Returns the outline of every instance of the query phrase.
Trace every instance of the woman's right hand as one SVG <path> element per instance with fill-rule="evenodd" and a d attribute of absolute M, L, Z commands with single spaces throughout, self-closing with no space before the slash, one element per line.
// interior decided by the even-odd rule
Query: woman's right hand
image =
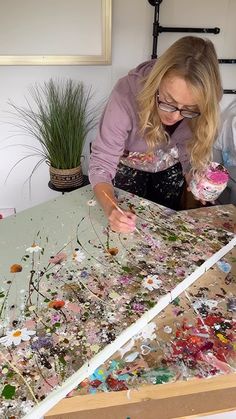
<path fill-rule="evenodd" d="M 136 227 L 136 215 L 130 211 L 126 211 L 120 208 L 114 194 L 114 189 L 112 184 L 104 183 L 98 183 L 94 188 L 95 194 L 98 201 L 102 207 L 108 219 L 111 229 L 116 232 L 125 233 L 129 233 L 134 231 Z"/>
<path fill-rule="evenodd" d="M 185 178 L 187 186 L 187 190 L 189 193 L 190 191 L 192 195 L 195 200 L 200 202 L 202 205 L 206 205 L 207 202 L 206 201 L 201 199 L 201 198 L 195 196 L 190 187 L 193 176 L 192 174 L 188 173 L 186 175 L 185 173 Z M 213 201 L 212 203 L 214 203 Z"/>
<path fill-rule="evenodd" d="M 123 233 L 129 233 L 134 231 L 136 227 L 136 215 L 129 211 L 120 211 L 116 208 L 113 208 L 110 213 L 108 217 L 109 224 L 112 230 L 113 231 Z"/>

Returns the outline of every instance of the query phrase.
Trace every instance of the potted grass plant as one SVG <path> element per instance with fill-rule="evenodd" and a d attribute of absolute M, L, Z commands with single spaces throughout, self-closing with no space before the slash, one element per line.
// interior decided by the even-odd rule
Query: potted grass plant
<path fill-rule="evenodd" d="M 12 169 L 23 160 L 34 155 L 39 156 L 39 160 L 32 170 L 30 178 L 40 164 L 45 161 L 49 166 L 50 178 L 51 185 L 55 188 L 61 190 L 77 188 L 83 184 L 83 177 L 81 163 L 83 149 L 87 135 L 91 129 L 93 129 L 97 121 L 95 108 L 90 108 L 91 92 L 91 88 L 87 90 L 82 82 L 76 82 L 70 79 L 60 82 L 51 79 L 42 85 L 36 85 L 30 88 L 31 101 L 27 101 L 27 107 L 19 106 L 11 102 L 10 105 L 13 109 L 14 116 L 17 116 L 19 122 L 18 127 L 27 134 L 37 139 L 39 147 L 34 144 L 24 146 L 32 151 L 30 155 L 24 157 L 15 164 Z"/>

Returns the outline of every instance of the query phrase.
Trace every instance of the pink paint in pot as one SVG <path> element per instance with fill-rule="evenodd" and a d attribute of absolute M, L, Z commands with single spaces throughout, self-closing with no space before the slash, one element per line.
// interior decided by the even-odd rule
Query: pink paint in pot
<path fill-rule="evenodd" d="M 199 174 L 194 176 L 193 177 L 189 185 L 189 188 L 193 194 L 196 198 L 201 200 L 210 202 L 216 200 L 220 195 L 226 187 L 229 179 L 229 174 L 226 168 L 220 164 L 215 162 L 211 162 L 205 170 L 201 176 Z"/>

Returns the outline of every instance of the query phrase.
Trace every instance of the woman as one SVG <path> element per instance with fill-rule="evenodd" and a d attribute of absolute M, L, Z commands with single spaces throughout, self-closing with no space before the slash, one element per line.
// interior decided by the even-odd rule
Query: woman
<path fill-rule="evenodd" d="M 190 175 L 190 171 L 200 171 L 209 162 L 217 130 L 219 114 L 219 102 L 222 96 L 222 91 L 218 61 L 215 49 L 211 41 L 197 37 L 186 36 L 178 40 L 158 59 L 145 62 L 119 80 L 113 90 L 101 119 L 97 136 L 93 143 L 89 171 L 89 178 L 97 198 L 107 216 L 112 230 L 120 232 L 129 232 L 135 230 L 135 215 L 128 211 L 120 211 L 117 207 L 113 185 L 171 208 L 178 209 L 185 181 Z"/>

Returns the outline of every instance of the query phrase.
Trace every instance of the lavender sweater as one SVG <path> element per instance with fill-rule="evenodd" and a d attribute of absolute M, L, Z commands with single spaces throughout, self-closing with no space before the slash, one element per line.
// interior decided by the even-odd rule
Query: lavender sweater
<path fill-rule="evenodd" d="M 143 153 L 147 152 L 147 145 L 143 137 L 140 136 L 138 125 L 137 104 L 136 97 L 142 86 L 143 77 L 149 74 L 156 60 L 151 60 L 141 64 L 135 69 L 130 71 L 128 75 L 118 80 L 111 94 L 100 121 L 98 132 L 95 140 L 92 145 L 92 152 L 90 157 L 89 172 L 89 180 L 93 188 L 99 182 L 111 183 L 115 176 L 120 159 L 122 157 L 124 150 Z M 186 147 L 186 143 L 191 139 L 191 132 L 187 122 L 184 118 L 172 135 L 168 144 L 159 146 L 166 151 L 176 146 L 178 150 L 179 158 L 183 168 L 183 172 L 186 172 L 189 166 L 189 158 Z"/>

